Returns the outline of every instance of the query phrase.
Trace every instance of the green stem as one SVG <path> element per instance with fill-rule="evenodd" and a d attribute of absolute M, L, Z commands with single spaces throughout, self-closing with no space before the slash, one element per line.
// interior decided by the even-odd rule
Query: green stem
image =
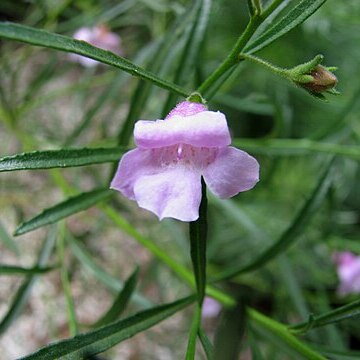
<path fill-rule="evenodd" d="M 192 287 L 195 287 L 194 277 L 190 271 L 182 265 L 176 262 L 151 240 L 146 238 L 136 231 L 118 212 L 108 205 L 102 205 L 101 207 L 107 216 L 126 233 L 132 237 L 157 258 L 167 265 L 176 275 L 187 283 Z M 217 300 L 225 306 L 231 307 L 235 305 L 236 301 L 230 296 L 217 288 L 208 285 L 206 288 L 206 294 Z"/>
<path fill-rule="evenodd" d="M 262 11 L 262 5 L 261 0 L 253 0 L 254 8 L 255 8 L 258 15 L 261 15 Z"/>
<path fill-rule="evenodd" d="M 242 53 L 239 56 L 240 59 L 244 59 L 248 60 L 269 70 L 275 74 L 286 78 L 291 81 L 291 79 L 289 76 L 289 71 L 286 69 L 281 68 L 274 65 L 264 60 L 252 55 Z"/>
<path fill-rule="evenodd" d="M 200 326 L 198 330 L 198 337 L 200 340 L 204 351 L 206 355 L 206 359 L 209 360 L 215 359 L 214 358 L 214 349 L 213 345 L 210 341 L 202 327 Z"/>
<path fill-rule="evenodd" d="M 235 44 L 231 51 L 225 59 L 219 66 L 200 86 L 197 91 L 204 95 L 222 75 L 240 61 L 238 57 L 239 53 L 240 53 L 263 20 L 258 16 L 254 15 L 250 20 L 246 28 Z"/>
<path fill-rule="evenodd" d="M 189 335 L 189 339 L 187 349 L 185 360 L 194 360 L 195 358 L 196 346 L 196 341 L 201 322 L 201 308 L 200 304 L 198 304 L 195 312 L 190 331 Z"/>
<path fill-rule="evenodd" d="M 65 229 L 63 221 L 60 225 L 59 237 L 57 245 L 57 249 L 59 258 L 59 261 L 61 265 L 60 273 L 62 285 L 64 292 L 67 307 L 67 311 L 69 320 L 69 331 L 71 336 L 75 336 L 78 332 L 78 327 L 73 299 L 71 294 L 71 290 L 68 272 L 66 267 L 65 260 Z"/>
<path fill-rule="evenodd" d="M 263 20 L 264 21 L 277 7 L 281 5 L 285 0 L 275 0 L 262 12 L 261 17 Z"/>
<path fill-rule="evenodd" d="M 269 332 L 275 335 L 290 346 L 293 349 L 304 357 L 304 359 L 315 360 L 325 360 L 327 359 L 312 349 L 292 335 L 286 326 L 274 320 L 269 318 L 253 309 L 248 309 L 248 314 L 250 319 L 255 323 Z"/>
<path fill-rule="evenodd" d="M 240 62 L 239 55 L 245 47 L 252 36 L 258 28 L 265 20 L 284 0 L 274 0 L 262 13 L 258 14 L 254 14 L 251 18 L 244 31 L 239 38 L 228 55 L 225 59 L 205 81 L 201 84 L 197 90 L 201 94 L 205 95 L 208 90 L 212 88 L 219 78 L 234 66 Z M 255 1 L 255 5 L 260 1 Z"/>

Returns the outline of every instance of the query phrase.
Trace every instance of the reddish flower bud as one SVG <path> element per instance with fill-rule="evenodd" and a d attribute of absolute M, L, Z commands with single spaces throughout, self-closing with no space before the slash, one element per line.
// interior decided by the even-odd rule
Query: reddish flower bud
<path fill-rule="evenodd" d="M 317 65 L 308 75 L 312 76 L 313 80 L 309 82 L 305 83 L 297 83 L 302 87 L 312 92 L 319 93 L 333 89 L 337 83 L 337 79 L 335 75 L 325 67 L 321 66 L 322 65 Z"/>

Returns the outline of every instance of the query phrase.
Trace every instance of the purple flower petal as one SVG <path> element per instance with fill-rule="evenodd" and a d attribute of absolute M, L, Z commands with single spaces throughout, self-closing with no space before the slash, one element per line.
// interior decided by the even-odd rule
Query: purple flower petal
<path fill-rule="evenodd" d="M 111 183 L 110 188 L 120 191 L 122 194 L 132 200 L 135 200 L 134 187 L 135 182 L 142 176 L 156 173 L 162 170 L 157 166 L 157 160 L 152 154 L 151 150 L 143 150 L 135 149 L 125 153 L 122 157 L 115 175 Z"/>
<path fill-rule="evenodd" d="M 206 296 L 204 299 L 202 310 L 202 318 L 213 318 L 218 316 L 221 310 L 221 304 L 216 300 L 210 297 Z"/>
<path fill-rule="evenodd" d="M 200 112 L 207 111 L 207 107 L 205 105 L 198 103 L 186 101 L 177 104 L 175 108 L 171 110 L 169 114 L 166 116 L 165 120 L 172 118 L 174 116 L 183 116 L 181 117 L 190 116 L 196 114 Z"/>
<path fill-rule="evenodd" d="M 256 159 L 245 152 L 232 147 L 221 148 L 215 160 L 203 170 L 204 179 L 211 192 L 221 198 L 228 198 L 234 196 L 240 192 L 248 190 L 254 187 L 259 180 L 259 165 Z"/>
<path fill-rule="evenodd" d="M 227 198 L 252 188 L 257 182 L 259 178 L 259 164 L 254 158 L 244 152 L 228 146 L 231 140 L 225 116 L 219 112 L 207 111 L 206 105 L 184 101 L 176 106 L 164 120 L 150 121 L 139 120 L 135 125 L 134 136 L 138 149 L 131 151 L 123 156 L 115 176 L 111 184 L 111 188 L 118 190 L 131 200 L 136 200 L 139 206 L 155 213 L 159 218 L 170 217 L 183 221 L 193 221 L 197 219 L 201 197 L 201 174 L 211 191 L 221 198 Z"/>
<path fill-rule="evenodd" d="M 139 206 L 156 214 L 160 220 L 166 217 L 174 218 L 183 221 L 192 221 L 197 220 L 201 198 L 201 177 L 199 173 L 185 166 L 175 166 L 173 167 L 165 167 L 157 174 L 141 176 L 135 183 L 134 190 L 136 200 Z"/>
<path fill-rule="evenodd" d="M 221 112 L 203 111 L 190 116 L 181 116 L 175 115 L 167 120 L 145 121 L 139 121 L 135 124 L 134 135 L 136 145 L 141 148 L 155 148 L 166 147 L 177 144 L 188 144 L 197 147 L 224 147 L 230 144 L 231 140 L 225 116 Z"/>
<path fill-rule="evenodd" d="M 89 42 L 93 39 L 93 32 L 92 28 L 84 27 L 82 27 L 75 32 L 73 36 L 75 39 L 84 41 Z"/>
<path fill-rule="evenodd" d="M 73 37 L 78 40 L 86 41 L 90 44 L 115 53 L 121 55 L 123 52 L 121 46 L 121 38 L 117 34 L 110 32 L 106 26 L 102 25 L 99 25 L 91 28 L 87 27 L 83 27 L 79 29 L 74 33 Z M 69 58 L 73 61 L 78 62 L 86 67 L 92 67 L 96 66 L 101 63 L 97 61 L 77 54 L 69 54 Z"/>
<path fill-rule="evenodd" d="M 334 254 L 333 258 L 337 265 L 337 272 L 339 279 L 340 283 L 338 287 L 338 295 L 343 296 L 353 293 L 360 293 L 360 257 L 350 252 L 346 251 L 347 252 L 339 252 Z"/>

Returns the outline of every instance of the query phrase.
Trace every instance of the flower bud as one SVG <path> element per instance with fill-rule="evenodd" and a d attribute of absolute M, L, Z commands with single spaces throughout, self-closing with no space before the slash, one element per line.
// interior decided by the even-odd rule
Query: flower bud
<path fill-rule="evenodd" d="M 310 71 L 309 75 L 312 77 L 312 81 L 307 82 L 303 83 L 299 83 L 297 84 L 313 93 L 320 93 L 331 90 L 335 87 L 337 83 L 337 79 L 335 75 L 325 67 L 318 64 L 314 69 Z"/>

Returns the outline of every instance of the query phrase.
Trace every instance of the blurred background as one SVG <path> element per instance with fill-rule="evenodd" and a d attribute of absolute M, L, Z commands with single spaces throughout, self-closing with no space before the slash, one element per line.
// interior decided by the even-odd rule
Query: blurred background
<path fill-rule="evenodd" d="M 209 108 L 226 114 L 235 144 L 257 158 L 261 166 L 261 180 L 254 190 L 223 201 L 210 197 L 208 255 L 210 276 L 228 267 L 248 264 L 283 235 L 314 191 L 329 155 L 326 151 L 317 151 L 303 141 L 350 145 L 360 145 L 360 85 L 358 73 L 360 54 L 360 1 L 337 2 L 329 0 L 307 21 L 256 55 L 277 65 L 290 68 L 323 53 L 326 66 L 337 66 L 339 96 L 326 95 L 328 102 L 316 99 L 303 90 L 251 63 L 243 62 L 209 102 Z M 36 150 L 58 149 L 64 147 L 100 147 L 115 146 L 119 136 L 130 137 L 120 130 L 127 119 L 161 119 L 167 110 L 168 92 L 138 80 L 119 70 L 105 65 L 85 66 L 64 53 L 9 41 L 0 41 L 0 156 Z M 201 45 L 201 53 L 190 73 L 180 79 L 175 78 L 189 29 L 186 21 L 191 1 L 151 0 L 47 0 L 19 1 L 1 0 L 0 19 L 29 25 L 72 37 L 79 28 L 102 25 L 121 38 L 121 54 L 135 63 L 189 89 L 194 89 L 223 60 L 246 25 L 249 17 L 246 1 L 213 1 L 206 38 Z M 284 323 L 305 321 L 310 313 L 322 313 L 357 298 L 356 293 L 343 298 L 337 294 L 338 279 L 333 258 L 335 252 L 348 250 L 360 256 L 360 169 L 358 160 L 340 156 L 335 159 L 336 168 L 331 186 L 320 206 L 309 214 L 309 219 L 289 242 L 293 243 L 265 265 L 221 283 L 223 287 L 246 304 Z M 145 307 L 174 300 L 187 293 L 187 287 L 133 239 L 120 231 L 97 206 L 54 226 L 65 241 L 63 253 L 69 276 L 69 285 L 80 328 L 83 332 L 102 315 L 111 304 L 115 294 L 136 266 L 140 265 L 140 279 L 135 297 L 124 315 Z M 27 171 L 2 173 L 0 177 L 0 263 L 33 267 L 44 238 L 51 229 L 40 229 L 16 238 L 11 235 L 21 222 L 60 202 L 75 191 L 85 191 L 108 184 L 112 166 L 106 164 L 52 171 Z M 60 270 L 32 278 L 25 297 L 20 297 L 22 304 L 9 314 L 27 277 L 1 275 L 0 286 L 0 359 L 13 359 L 34 351 L 52 341 L 70 336 L 67 304 Z M 177 359 L 183 356 L 191 321 L 191 309 L 187 309 L 163 323 L 119 345 L 102 355 L 104 359 Z M 190 267 L 187 225 L 168 219 L 160 222 L 152 215 L 117 193 L 111 200 L 114 207 L 140 232 L 158 244 L 171 256 Z M 336 359 L 351 359 L 335 353 L 360 351 L 360 324 L 355 319 L 309 332 L 304 338 Z M 243 335 L 244 313 L 239 310 L 231 315 L 236 328 L 232 333 L 241 348 L 239 359 L 252 359 L 251 350 L 258 349 L 265 359 L 296 359 L 286 349 L 280 350 L 260 329 L 252 328 Z M 226 313 L 205 320 L 210 337 L 224 329 L 217 325 L 226 317 Z M 279 148 L 263 145 L 262 140 L 294 139 L 291 144 Z M 163 38 L 174 32 L 174 41 L 164 45 Z M 60 263 L 59 251 L 53 254 L 51 264 Z"/>

